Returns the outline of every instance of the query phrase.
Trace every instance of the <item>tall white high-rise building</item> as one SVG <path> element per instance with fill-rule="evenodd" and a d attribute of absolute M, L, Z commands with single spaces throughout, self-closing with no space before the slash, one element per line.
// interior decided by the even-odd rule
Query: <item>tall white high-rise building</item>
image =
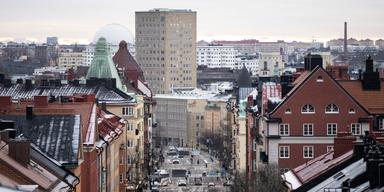
<path fill-rule="evenodd" d="M 168 9 L 155 9 L 143 12 L 136 12 L 136 60 L 143 70 L 145 78 L 148 83 L 152 91 L 156 94 L 170 93 L 171 88 L 176 87 L 196 87 L 196 70 L 197 66 L 196 59 L 196 12 L 190 10 Z"/>

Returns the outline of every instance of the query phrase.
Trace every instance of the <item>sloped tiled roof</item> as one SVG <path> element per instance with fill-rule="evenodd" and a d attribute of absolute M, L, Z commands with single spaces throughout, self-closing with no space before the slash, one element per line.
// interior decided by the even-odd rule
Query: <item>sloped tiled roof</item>
<path fill-rule="evenodd" d="M 341 86 L 356 100 L 367 110 L 372 114 L 384 114 L 384 80 L 381 80 L 381 89 L 377 91 L 369 90 L 363 90 L 361 81 L 357 80 L 349 80 L 345 81 L 341 80 L 342 81 L 338 81 Z"/>
<path fill-rule="evenodd" d="M 121 41 L 119 45 L 119 49 L 113 57 L 113 61 L 116 65 L 117 63 L 117 67 L 124 69 L 124 72 L 129 71 L 133 71 L 137 72 L 141 80 L 144 81 L 144 77 L 142 69 L 140 67 L 132 56 L 129 52 L 127 47 L 127 43 L 125 41 Z"/>
<path fill-rule="evenodd" d="M 32 120 L 27 120 L 25 115 L 2 115 L 1 117 L 2 119 L 11 120 L 15 122 L 15 126 L 18 135 L 23 134 L 27 138 L 43 152 L 49 156 L 62 164 L 77 164 L 78 160 L 78 154 L 79 144 L 81 140 L 80 135 L 81 130 L 80 125 L 80 115 L 38 115 L 34 116 Z"/>
<path fill-rule="evenodd" d="M 88 95 L 91 94 L 95 94 L 97 99 L 100 101 L 108 103 L 109 102 L 128 102 L 134 99 L 127 95 L 116 89 L 112 89 L 101 85 L 93 86 L 86 86 L 82 85 L 78 86 L 69 85 L 65 85 L 54 87 L 39 87 L 35 86 L 30 89 L 25 89 L 25 86 L 22 84 L 16 84 L 9 87 L 0 86 L 0 96 L 11 96 L 13 100 L 24 99 L 31 99 L 35 96 L 39 95 L 44 96 L 53 96 L 57 97 L 62 96 L 73 96 L 76 94 L 84 94 Z"/>

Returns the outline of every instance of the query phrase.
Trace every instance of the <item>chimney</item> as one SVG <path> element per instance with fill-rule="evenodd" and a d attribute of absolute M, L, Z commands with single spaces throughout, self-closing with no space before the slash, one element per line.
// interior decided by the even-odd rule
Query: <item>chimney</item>
<path fill-rule="evenodd" d="M 7 87 L 8 88 L 12 86 L 12 84 L 11 79 L 4 79 L 4 87 Z"/>
<path fill-rule="evenodd" d="M 10 129 L 5 129 L 1 131 L 0 132 L 0 139 L 6 143 L 10 143 L 9 142 L 10 139 L 14 139 L 16 136 L 16 130 L 12 128 L 8 128 Z"/>
<path fill-rule="evenodd" d="M 6 109 L 10 108 L 12 103 L 11 96 L 0 96 L 0 109 Z"/>
<path fill-rule="evenodd" d="M 32 88 L 32 80 L 30 79 L 26 79 L 25 82 L 25 90 L 28 90 Z"/>
<path fill-rule="evenodd" d="M 373 69 L 373 61 L 370 55 L 366 61 L 366 70 L 363 74 L 362 85 L 364 90 L 380 90 L 381 85 L 380 76 L 379 72 L 374 72 Z"/>
<path fill-rule="evenodd" d="M 373 72 L 373 60 L 370 55 L 369 55 L 366 61 L 366 67 L 365 72 Z"/>
<path fill-rule="evenodd" d="M 32 120 L 33 118 L 33 106 L 29 105 L 26 107 L 26 119 L 28 120 Z"/>
<path fill-rule="evenodd" d="M 347 65 L 348 58 L 347 60 L 348 56 L 348 49 L 347 45 L 348 46 L 347 31 L 347 22 L 344 22 L 344 57 L 343 55 L 344 59 L 344 61 Z"/>
<path fill-rule="evenodd" d="M 48 105 L 48 96 L 34 96 L 34 107 L 47 107 Z"/>
<path fill-rule="evenodd" d="M 5 75 L 5 74 L 0 73 L 0 84 L 3 84 L 4 83 Z"/>
<path fill-rule="evenodd" d="M 30 141 L 25 139 L 10 139 L 9 142 L 9 156 L 19 163 L 25 167 L 26 167 L 29 165 L 30 159 Z"/>
<path fill-rule="evenodd" d="M 379 166 L 379 171 L 378 169 L 379 173 L 379 179 L 378 177 L 379 181 L 379 188 L 383 188 L 384 186 L 384 162 L 382 163 L 380 163 Z"/>
<path fill-rule="evenodd" d="M 107 103 L 103 102 L 101 104 L 101 109 L 104 111 L 106 111 L 106 104 Z"/>
<path fill-rule="evenodd" d="M 337 137 L 334 138 L 334 158 L 338 157 L 353 149 L 354 147 L 354 143 L 356 140 L 356 138 L 349 133 L 345 132 L 339 132 L 337 136 Z"/>
<path fill-rule="evenodd" d="M 304 61 L 304 67 L 306 71 L 311 71 L 317 67 L 318 66 L 322 67 L 323 63 L 322 57 L 319 55 L 313 55 L 309 54 L 305 56 Z"/>
<path fill-rule="evenodd" d="M 89 102 L 95 102 L 96 101 L 96 97 L 95 94 L 87 94 L 89 95 L 85 95 L 86 101 Z"/>

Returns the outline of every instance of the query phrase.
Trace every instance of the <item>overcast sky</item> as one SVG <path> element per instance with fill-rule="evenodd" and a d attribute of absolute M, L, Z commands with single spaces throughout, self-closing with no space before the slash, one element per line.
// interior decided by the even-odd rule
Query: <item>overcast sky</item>
<path fill-rule="evenodd" d="M 384 37 L 384 0 L 244 0 L 59 0 L 0 0 L 0 41 L 11 40 L 28 40 L 43 41 L 46 36 L 58 36 L 62 43 L 72 42 L 85 43 L 91 41 L 95 32 L 104 25 L 112 23 L 119 23 L 129 28 L 134 34 L 135 19 L 134 15 L 135 11 L 144 11 L 154 8 L 185 8 L 197 11 L 197 40 L 256 38 L 263 41 L 273 41 L 279 39 L 309 41 L 314 38 L 319 41 L 325 41 L 332 38 L 338 38 L 343 36 L 343 22 L 348 20 L 349 30 L 349 36 L 360 38 L 370 38 L 375 39 Z"/>

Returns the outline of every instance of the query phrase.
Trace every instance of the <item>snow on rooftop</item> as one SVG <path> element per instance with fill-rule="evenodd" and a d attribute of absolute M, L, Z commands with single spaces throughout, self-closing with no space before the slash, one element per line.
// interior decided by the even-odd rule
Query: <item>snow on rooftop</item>
<path fill-rule="evenodd" d="M 173 89 L 171 94 L 159 94 L 155 95 L 155 98 L 161 98 L 168 99 L 166 98 L 179 99 L 200 99 L 217 100 L 221 100 L 226 101 L 232 96 L 229 94 L 222 94 L 218 92 L 212 91 L 208 91 L 196 88 L 176 88 L 174 89 Z"/>
<path fill-rule="evenodd" d="M 294 190 L 296 189 L 302 185 L 302 184 L 292 171 L 289 171 L 285 173 L 284 172 L 283 176 L 285 179 L 285 180 L 289 186 L 291 190 L 292 189 Z"/>

